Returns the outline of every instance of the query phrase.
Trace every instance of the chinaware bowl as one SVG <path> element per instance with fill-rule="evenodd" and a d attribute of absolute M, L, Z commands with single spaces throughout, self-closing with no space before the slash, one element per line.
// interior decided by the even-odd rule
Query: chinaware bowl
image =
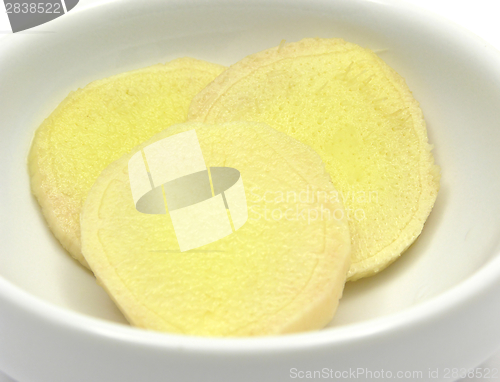
<path fill-rule="evenodd" d="M 500 346 L 500 149 L 500 53 L 474 35 L 449 22 L 398 0 L 325 0 L 183 0 L 154 1 L 114 0 L 69 13 L 43 26 L 0 38 L 0 368 L 20 382 L 237 381 L 284 381 L 309 378 L 336 379 L 400 378 L 442 381 L 455 380 L 492 354 Z M 325 330 L 273 337 L 247 338 L 202 338 L 153 332 L 128 326 L 122 315 L 90 274 L 67 255 L 49 231 L 30 190 L 26 159 L 34 130 L 69 92 L 103 77 L 188 55 L 228 66 L 247 55 L 279 44 L 281 40 L 292 41 L 313 37 L 340 37 L 374 50 L 404 77 L 423 110 L 437 163 L 442 169 L 441 187 L 436 204 L 420 237 L 398 261 L 376 276 L 347 284 L 337 315 Z"/>

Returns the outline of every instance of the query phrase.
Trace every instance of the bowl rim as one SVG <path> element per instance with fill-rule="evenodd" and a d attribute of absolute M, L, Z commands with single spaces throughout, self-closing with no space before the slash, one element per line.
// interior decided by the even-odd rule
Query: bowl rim
<path fill-rule="evenodd" d="M 462 281 L 437 295 L 417 304 L 394 313 L 360 322 L 308 332 L 276 336 L 232 338 L 199 337 L 150 331 L 93 317 L 59 306 L 33 295 L 6 279 L 0 273 L 0 302 L 4 302 L 21 312 L 26 313 L 70 331 L 102 337 L 111 340 L 157 348 L 175 350 L 182 346 L 183 350 L 228 354 L 236 352 L 252 353 L 273 352 L 278 351 L 287 352 L 302 349 L 306 347 L 326 345 L 340 345 L 351 342 L 355 342 L 371 337 L 377 337 L 393 333 L 399 333 L 415 327 L 425 321 L 436 320 L 451 313 L 456 309 L 467 305 L 479 295 L 493 288 L 500 278 L 500 256 L 495 256 Z M 453 34 L 455 39 L 461 39 L 464 45 L 469 44 L 475 51 L 480 47 L 484 55 L 490 55 L 489 67 L 500 67 L 500 51 L 487 42 L 464 27 L 439 15 L 402 0 L 336 0 L 336 3 L 375 3 L 389 7 L 401 13 L 407 13 L 424 21 L 447 34 Z M 101 3 L 92 4 L 77 8 L 63 18 L 54 21 L 67 23 L 74 17 L 90 17 L 91 13 L 104 7 L 123 6 L 128 3 L 132 4 L 136 0 L 106 0 Z M 227 3 L 236 6 L 247 4 L 268 6 L 272 3 L 276 5 L 303 6 L 304 0 L 223 0 L 218 3 Z M 334 2 L 327 0 L 311 0 L 306 4 L 326 7 Z M 0 48 L 12 42 L 11 36 L 4 36 L 0 41 Z M 184 0 L 168 0 L 169 6 L 181 5 L 186 6 Z M 198 0 L 195 2 L 208 4 L 211 0 Z M 160 0 L 149 0 L 153 3 L 165 3 Z"/>

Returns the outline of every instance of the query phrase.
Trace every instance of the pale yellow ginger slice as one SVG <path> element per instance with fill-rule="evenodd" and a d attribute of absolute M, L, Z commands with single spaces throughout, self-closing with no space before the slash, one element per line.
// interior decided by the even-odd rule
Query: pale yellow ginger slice
<path fill-rule="evenodd" d="M 432 156 L 422 112 L 403 79 L 373 52 L 341 39 L 305 39 L 248 56 L 228 69 L 194 98 L 189 111 L 189 120 L 213 123 L 241 120 L 263 122 L 313 148 L 323 160 L 335 186 L 342 196 L 349 220 L 352 237 L 352 264 L 348 279 L 354 280 L 375 274 L 397 259 L 414 241 L 419 235 L 436 199 L 439 186 L 439 171 Z"/>
<path fill-rule="evenodd" d="M 271 335 L 323 328 L 332 318 L 342 293 L 350 263 L 350 235 L 343 207 L 319 156 L 307 146 L 262 124 L 246 121 L 217 125 L 187 123 L 173 126 L 158 134 L 106 168 L 99 177 L 89 193 L 82 211 L 82 251 L 98 280 L 133 325 L 154 330 L 204 336 L 248 336 Z M 182 171 L 179 160 L 195 172 L 198 161 L 178 138 L 187 132 L 197 137 L 205 166 L 211 169 L 211 184 L 208 195 L 195 205 L 185 204 L 185 211 L 197 207 L 198 214 L 190 215 L 193 240 L 198 240 L 198 231 L 217 230 L 223 223 L 216 218 L 206 221 L 205 210 L 216 196 L 221 196 L 216 180 L 217 168 L 239 170 L 246 200 L 246 218 L 241 219 L 241 204 L 237 215 L 234 205 L 235 194 L 225 189 L 233 184 L 234 179 L 223 189 L 228 205 L 223 214 L 231 217 L 232 226 L 227 235 L 212 242 L 181 252 L 178 221 L 172 216 L 182 209 L 174 209 L 169 187 L 179 179 L 170 179 L 165 173 Z M 168 213 L 159 208 L 146 214 L 142 201 L 145 195 L 154 195 L 157 190 L 159 198 L 165 197 Z M 158 144 L 165 149 L 165 138 L 173 138 L 176 143 L 170 146 L 171 150 L 160 150 Z M 163 166 L 157 157 L 170 158 Z M 169 181 L 162 185 L 162 176 Z"/>
<path fill-rule="evenodd" d="M 66 250 L 84 265 L 88 266 L 81 253 L 80 234 L 80 211 L 88 192 L 100 173 L 105 167 L 140 143 L 173 124 L 185 121 L 190 100 L 195 95 L 224 70 L 222 66 L 190 58 L 181 58 L 165 64 L 160 64 L 96 81 L 70 94 L 41 125 L 36 132 L 29 156 L 29 165 L 32 191 L 38 200 L 50 228 Z"/>

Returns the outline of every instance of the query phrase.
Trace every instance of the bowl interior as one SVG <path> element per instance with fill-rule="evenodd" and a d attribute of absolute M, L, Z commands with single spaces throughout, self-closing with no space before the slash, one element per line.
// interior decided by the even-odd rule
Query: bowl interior
<path fill-rule="evenodd" d="M 90 273 L 69 257 L 51 234 L 30 191 L 26 160 L 34 131 L 68 93 L 96 79 L 184 56 L 190 56 L 226 65 L 230 65 L 247 55 L 279 44 L 281 40 L 296 41 L 306 37 L 340 37 L 372 49 L 404 77 L 422 107 L 437 164 L 442 168 L 441 188 L 435 206 L 420 238 L 398 261 L 377 276 L 347 284 L 338 312 L 330 326 L 343 326 L 400 311 L 442 293 L 470 276 L 498 254 L 500 234 L 500 176 L 499 130 L 500 110 L 500 72 L 495 64 L 498 60 L 497 53 L 473 36 L 417 10 L 409 14 L 402 4 L 382 1 L 246 2 L 241 1 L 141 2 L 124 0 L 111 2 L 68 15 L 26 33 L 16 34 L 0 40 L 0 171 L 1 175 L 0 234 L 0 276 L 32 294 L 52 303 L 91 316 L 122 323 L 127 322 Z"/>

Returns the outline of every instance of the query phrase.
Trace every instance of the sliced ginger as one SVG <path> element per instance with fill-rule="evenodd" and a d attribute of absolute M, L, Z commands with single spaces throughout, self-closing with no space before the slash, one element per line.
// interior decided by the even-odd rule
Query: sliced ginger
<path fill-rule="evenodd" d="M 348 279 L 354 280 L 375 274 L 397 259 L 419 235 L 436 199 L 439 186 L 439 173 L 432 156 L 422 112 L 403 79 L 371 51 L 339 39 L 304 39 L 299 42 L 287 44 L 248 56 L 228 69 L 194 98 L 189 111 L 189 120 L 213 123 L 241 120 L 263 122 L 313 148 L 323 160 L 335 186 L 342 196 L 347 211 L 352 238 L 352 263 Z"/>
<path fill-rule="evenodd" d="M 80 212 L 88 192 L 102 170 L 109 164 L 129 151 L 135 146 L 171 125 L 185 121 L 189 104 L 192 98 L 211 81 L 224 70 L 222 66 L 189 58 L 181 58 L 165 64 L 161 64 L 96 81 L 69 95 L 40 126 L 36 133 L 29 156 L 29 163 L 32 191 L 37 198 L 49 226 L 64 248 L 84 265 L 88 266 L 81 253 L 80 232 Z"/>
<path fill-rule="evenodd" d="M 307 146 L 260 123 L 234 122 L 220 125 L 189 123 L 173 126 L 158 134 L 106 168 L 99 177 L 88 195 L 82 213 L 82 247 L 84 256 L 97 278 L 132 324 L 148 329 L 202 336 L 245 336 L 270 335 L 323 328 L 331 319 L 341 296 L 350 262 L 350 234 L 342 205 L 336 197 L 336 191 L 319 156 Z M 142 150 L 153 180 L 157 171 L 151 165 L 148 149 L 154 142 L 195 130 L 207 168 L 228 167 L 240 171 L 246 197 L 248 217 L 244 224 L 223 238 L 181 253 L 171 217 L 172 212 L 160 214 L 159 210 L 149 213 L 140 212 L 136 207 L 129 174 L 129 160 Z M 144 163 L 144 169 L 133 172 L 139 178 L 147 168 Z"/>

